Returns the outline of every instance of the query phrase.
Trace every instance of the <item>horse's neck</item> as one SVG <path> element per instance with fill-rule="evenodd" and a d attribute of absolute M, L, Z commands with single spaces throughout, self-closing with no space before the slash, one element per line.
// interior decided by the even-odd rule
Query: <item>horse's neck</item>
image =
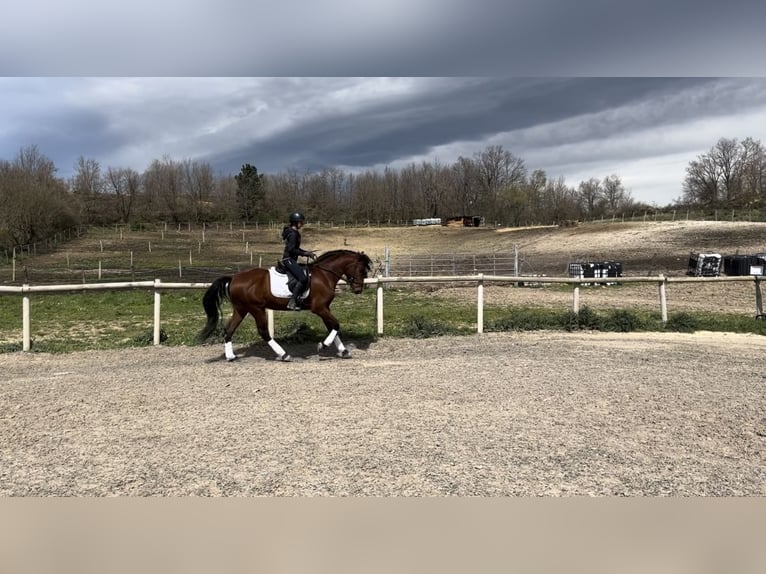
<path fill-rule="evenodd" d="M 349 264 L 345 257 L 342 257 L 337 259 L 323 262 L 316 262 L 312 268 L 324 270 L 327 274 L 331 276 L 333 281 L 335 282 L 339 281 L 346 272 L 346 270 L 349 266 Z"/>

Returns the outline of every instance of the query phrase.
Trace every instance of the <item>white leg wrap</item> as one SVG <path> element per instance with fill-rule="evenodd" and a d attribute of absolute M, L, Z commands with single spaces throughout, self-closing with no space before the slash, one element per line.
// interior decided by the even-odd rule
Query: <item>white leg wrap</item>
<path fill-rule="evenodd" d="M 336 336 L 335 340 L 335 344 L 338 351 L 338 352 L 343 353 L 346 349 L 341 340 L 339 336 Z"/>
<path fill-rule="evenodd" d="M 236 356 L 233 351 L 233 346 L 231 341 L 227 341 L 229 342 L 225 342 L 224 346 L 225 356 L 227 360 L 232 360 L 236 359 Z"/>
<path fill-rule="evenodd" d="M 285 355 L 285 351 L 273 338 L 268 341 L 268 344 L 277 355 L 278 356 L 282 357 L 281 356 Z"/>
<path fill-rule="evenodd" d="M 337 330 L 334 329 L 330 331 L 330 332 L 326 338 L 323 342 L 324 347 L 329 347 L 333 342 L 334 340 L 339 341 L 338 337 L 337 339 L 337 334 L 338 334 Z"/>

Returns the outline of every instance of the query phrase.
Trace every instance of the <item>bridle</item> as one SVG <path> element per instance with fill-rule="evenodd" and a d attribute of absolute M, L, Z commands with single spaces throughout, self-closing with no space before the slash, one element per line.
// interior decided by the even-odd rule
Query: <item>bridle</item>
<path fill-rule="evenodd" d="M 339 273 L 320 264 L 314 263 L 312 267 L 320 269 L 333 275 L 339 280 L 343 280 L 350 286 L 348 287 L 353 287 L 355 283 L 354 277 L 349 275 L 346 273 Z"/>

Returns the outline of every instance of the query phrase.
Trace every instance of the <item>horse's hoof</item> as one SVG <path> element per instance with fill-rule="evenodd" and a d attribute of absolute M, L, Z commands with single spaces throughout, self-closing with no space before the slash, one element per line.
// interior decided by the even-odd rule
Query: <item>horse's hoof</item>
<path fill-rule="evenodd" d="M 351 353 L 347 350 L 345 350 L 341 352 L 336 353 L 339 358 L 345 359 L 349 359 L 353 357 L 352 356 Z"/>
<path fill-rule="evenodd" d="M 317 352 L 320 352 L 325 348 L 323 343 L 320 341 L 318 344 L 317 348 Z"/>
<path fill-rule="evenodd" d="M 292 357 L 288 354 L 284 354 L 277 357 L 276 360 L 282 362 L 290 362 L 292 361 Z"/>
<path fill-rule="evenodd" d="M 232 362 L 238 359 L 239 357 L 235 355 L 231 357 L 226 357 L 226 361 L 228 362 Z"/>

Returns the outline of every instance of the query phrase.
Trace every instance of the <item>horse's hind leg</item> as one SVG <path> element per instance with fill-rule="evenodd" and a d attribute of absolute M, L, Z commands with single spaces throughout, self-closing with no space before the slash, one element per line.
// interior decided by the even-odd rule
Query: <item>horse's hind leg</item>
<path fill-rule="evenodd" d="M 248 313 L 240 311 L 235 307 L 232 314 L 224 329 L 224 353 L 227 361 L 232 361 L 238 358 L 233 351 L 232 338 L 234 333 Z"/>
<path fill-rule="evenodd" d="M 265 309 L 257 308 L 259 309 L 252 310 L 251 313 L 255 320 L 258 332 L 261 337 L 277 355 L 277 360 L 285 362 L 288 362 L 292 360 L 291 356 L 279 345 L 269 332 L 268 327 L 268 321 L 267 314 Z"/>

